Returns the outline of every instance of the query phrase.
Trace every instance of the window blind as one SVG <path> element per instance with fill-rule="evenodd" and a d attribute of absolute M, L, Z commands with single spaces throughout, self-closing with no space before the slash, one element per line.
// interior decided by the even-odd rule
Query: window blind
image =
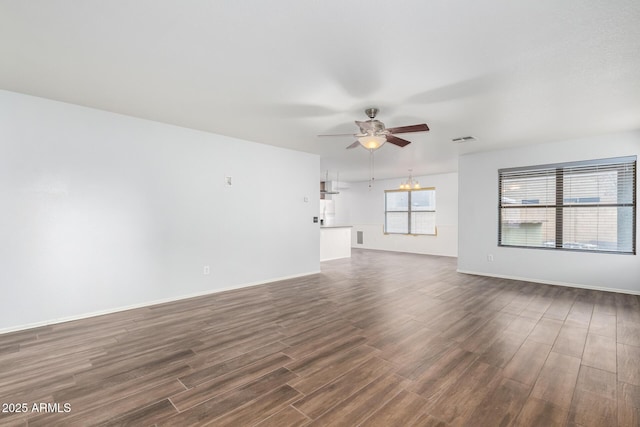
<path fill-rule="evenodd" d="M 507 246 L 591 251 L 635 254 L 636 204 L 636 157 L 627 157 L 499 170 L 499 246 Z"/>

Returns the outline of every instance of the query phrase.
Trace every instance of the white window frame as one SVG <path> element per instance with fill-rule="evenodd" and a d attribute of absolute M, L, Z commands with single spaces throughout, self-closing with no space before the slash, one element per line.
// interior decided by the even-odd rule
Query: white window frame
<path fill-rule="evenodd" d="M 422 235 L 437 235 L 437 228 L 435 224 L 435 214 L 436 210 L 435 205 L 435 195 L 436 187 L 424 187 L 417 189 L 409 189 L 385 190 L 385 207 L 384 230 L 384 235 L 411 235 L 415 236 Z M 422 233 L 414 232 L 412 224 L 412 213 L 428 213 L 430 212 L 434 214 L 434 219 L 433 230 L 430 232 Z M 411 210 L 412 202 L 412 193 L 421 191 L 432 191 L 434 199 L 434 208 L 427 210 Z M 407 233 L 393 232 L 388 232 L 387 221 L 387 213 L 399 213 L 406 212 L 407 216 Z M 387 193 L 408 193 L 407 202 L 407 211 L 389 211 L 387 207 Z"/>

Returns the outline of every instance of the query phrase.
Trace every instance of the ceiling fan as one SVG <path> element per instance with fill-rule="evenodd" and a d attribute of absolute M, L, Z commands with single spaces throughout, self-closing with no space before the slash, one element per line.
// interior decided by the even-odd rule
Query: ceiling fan
<path fill-rule="evenodd" d="M 357 141 L 345 148 L 350 149 L 360 146 L 372 152 L 378 149 L 386 142 L 402 147 L 412 143 L 409 141 L 395 136 L 395 134 L 430 131 L 426 123 L 392 128 L 386 128 L 383 122 L 374 119 L 379 111 L 377 108 L 367 108 L 364 113 L 371 119 L 366 121 L 355 121 L 356 125 L 360 128 L 360 133 L 354 134 L 343 134 L 317 135 L 321 137 L 334 136 L 355 136 Z"/>

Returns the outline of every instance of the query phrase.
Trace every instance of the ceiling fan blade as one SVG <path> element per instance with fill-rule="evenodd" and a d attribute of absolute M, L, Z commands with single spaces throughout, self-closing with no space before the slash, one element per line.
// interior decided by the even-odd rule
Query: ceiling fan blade
<path fill-rule="evenodd" d="M 419 124 L 415 125 L 405 126 L 393 128 L 387 128 L 387 132 L 388 131 L 393 134 L 399 133 L 403 133 L 420 132 L 429 131 L 429 127 L 425 124 Z"/>
<path fill-rule="evenodd" d="M 348 136 L 352 137 L 355 135 L 352 133 L 349 133 L 345 134 L 326 134 L 316 135 L 319 137 L 333 137 L 344 136 Z"/>
<path fill-rule="evenodd" d="M 357 147 L 361 144 L 360 143 L 359 141 L 356 141 L 347 147 L 345 148 L 348 149 L 352 149 Z"/>
<path fill-rule="evenodd" d="M 409 141 L 401 138 L 399 138 L 393 135 L 386 135 L 386 138 L 387 142 L 391 143 L 400 147 L 404 147 L 412 142 Z"/>

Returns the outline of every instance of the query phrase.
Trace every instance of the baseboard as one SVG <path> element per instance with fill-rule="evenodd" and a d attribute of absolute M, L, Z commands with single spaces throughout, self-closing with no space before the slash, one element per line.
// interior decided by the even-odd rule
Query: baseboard
<path fill-rule="evenodd" d="M 321 264 L 323 262 L 336 260 L 343 259 L 347 259 L 352 257 L 350 256 L 342 256 L 340 257 L 339 257 L 323 259 L 320 260 Z"/>
<path fill-rule="evenodd" d="M 479 272 L 457 269 L 458 273 L 482 276 L 500 278 L 512 280 L 531 282 L 550 285 L 584 289 L 602 291 L 635 295 L 640 295 L 640 291 L 594 286 L 571 283 L 530 278 L 526 277 L 522 277 Z"/>
<path fill-rule="evenodd" d="M 352 250 L 355 249 L 376 251 L 383 252 L 403 253 L 417 255 L 421 255 L 439 257 L 456 258 L 459 256 L 455 255 L 442 254 L 434 253 L 414 252 L 403 250 L 390 249 L 386 248 L 368 247 L 358 244 L 351 246 Z"/>
<path fill-rule="evenodd" d="M 136 304 L 76 315 L 59 318 L 6 328 L 0 329 L 0 334 L 20 331 L 39 327 L 46 326 L 78 320 L 120 312 L 135 309 L 153 306 L 187 299 L 210 295 L 222 292 L 244 288 L 252 287 L 285 280 L 308 276 L 315 274 L 319 274 L 320 270 L 310 272 L 270 279 L 263 281 L 252 282 L 213 290 L 167 298 Z"/>

